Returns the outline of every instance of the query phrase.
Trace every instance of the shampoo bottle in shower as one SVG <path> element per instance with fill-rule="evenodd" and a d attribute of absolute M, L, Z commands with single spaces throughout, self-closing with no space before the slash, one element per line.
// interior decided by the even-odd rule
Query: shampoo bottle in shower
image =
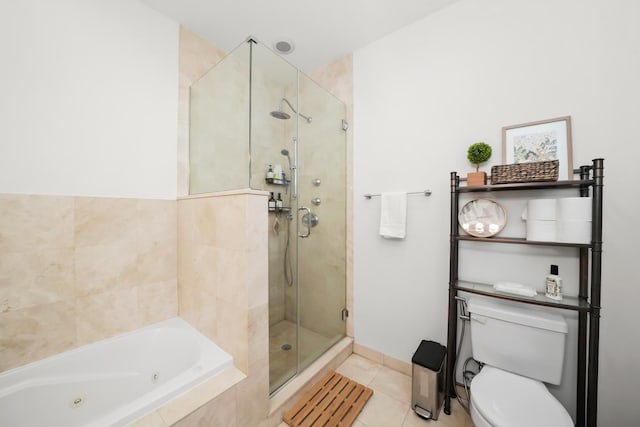
<path fill-rule="evenodd" d="M 278 196 L 276 200 L 276 208 L 277 210 L 281 210 L 283 206 L 283 201 L 281 197 L 281 193 L 278 193 Z"/>
<path fill-rule="evenodd" d="M 276 209 L 276 201 L 274 197 L 274 193 L 272 191 L 270 194 L 270 197 L 268 201 L 268 210 L 271 211 L 275 211 Z"/>
<path fill-rule="evenodd" d="M 546 297 L 556 300 L 562 300 L 561 288 L 562 286 L 562 280 L 558 273 L 558 265 L 551 265 L 550 274 L 546 278 Z"/>
<path fill-rule="evenodd" d="M 268 170 L 266 174 L 266 181 L 272 183 L 274 178 L 274 173 L 272 167 L 272 165 L 269 165 Z"/>

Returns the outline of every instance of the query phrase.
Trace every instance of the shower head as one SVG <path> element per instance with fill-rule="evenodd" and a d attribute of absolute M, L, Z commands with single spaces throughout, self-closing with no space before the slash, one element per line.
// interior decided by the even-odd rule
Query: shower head
<path fill-rule="evenodd" d="M 281 154 L 287 158 L 289 165 L 289 169 L 292 170 L 293 170 L 291 159 L 289 153 L 289 152 L 286 148 L 281 150 Z"/>
<path fill-rule="evenodd" d="M 284 106 L 285 102 L 293 112 L 297 114 L 301 117 L 306 120 L 307 123 L 311 123 L 312 119 L 311 117 L 302 114 L 297 112 L 291 104 L 286 98 L 282 98 L 280 101 L 278 110 L 270 112 L 271 116 L 278 119 L 289 119 L 291 116 L 283 111 Z"/>
<path fill-rule="evenodd" d="M 289 119 L 291 116 L 288 114 L 280 110 L 276 110 L 278 111 L 272 111 L 270 114 L 272 117 L 283 120 Z"/>

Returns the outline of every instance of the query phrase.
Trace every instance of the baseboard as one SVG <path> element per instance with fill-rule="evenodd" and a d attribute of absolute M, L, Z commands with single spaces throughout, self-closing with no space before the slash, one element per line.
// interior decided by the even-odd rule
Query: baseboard
<path fill-rule="evenodd" d="M 374 362 L 382 365 L 406 375 L 411 376 L 412 374 L 412 367 L 411 363 L 400 360 L 375 350 L 354 342 L 353 347 L 353 352 Z"/>

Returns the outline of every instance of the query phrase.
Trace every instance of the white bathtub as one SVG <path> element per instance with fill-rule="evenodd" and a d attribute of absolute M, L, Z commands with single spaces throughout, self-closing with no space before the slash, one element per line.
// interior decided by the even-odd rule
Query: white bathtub
<path fill-rule="evenodd" d="M 180 318 L 174 318 L 135 331 L 56 355 L 0 374 L 0 426 L 7 427 L 62 426 L 66 427 L 77 426 L 89 427 L 122 426 L 159 407 L 167 401 L 233 365 L 232 357 Z"/>

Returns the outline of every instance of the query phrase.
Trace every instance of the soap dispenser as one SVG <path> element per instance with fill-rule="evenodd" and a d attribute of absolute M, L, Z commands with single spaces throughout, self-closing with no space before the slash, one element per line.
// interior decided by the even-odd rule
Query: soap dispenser
<path fill-rule="evenodd" d="M 270 197 L 268 201 L 268 211 L 270 211 L 272 212 L 276 210 L 276 201 L 274 197 L 274 193 L 272 191 L 270 194 Z"/>
<path fill-rule="evenodd" d="M 558 273 L 558 265 L 551 265 L 550 270 L 550 274 L 546 278 L 546 297 L 556 300 L 562 300 L 561 287 L 562 289 L 562 280 Z"/>
<path fill-rule="evenodd" d="M 266 174 L 266 178 L 267 182 L 272 183 L 274 178 L 274 173 L 272 167 L 272 165 L 269 165 L 268 170 Z"/>

